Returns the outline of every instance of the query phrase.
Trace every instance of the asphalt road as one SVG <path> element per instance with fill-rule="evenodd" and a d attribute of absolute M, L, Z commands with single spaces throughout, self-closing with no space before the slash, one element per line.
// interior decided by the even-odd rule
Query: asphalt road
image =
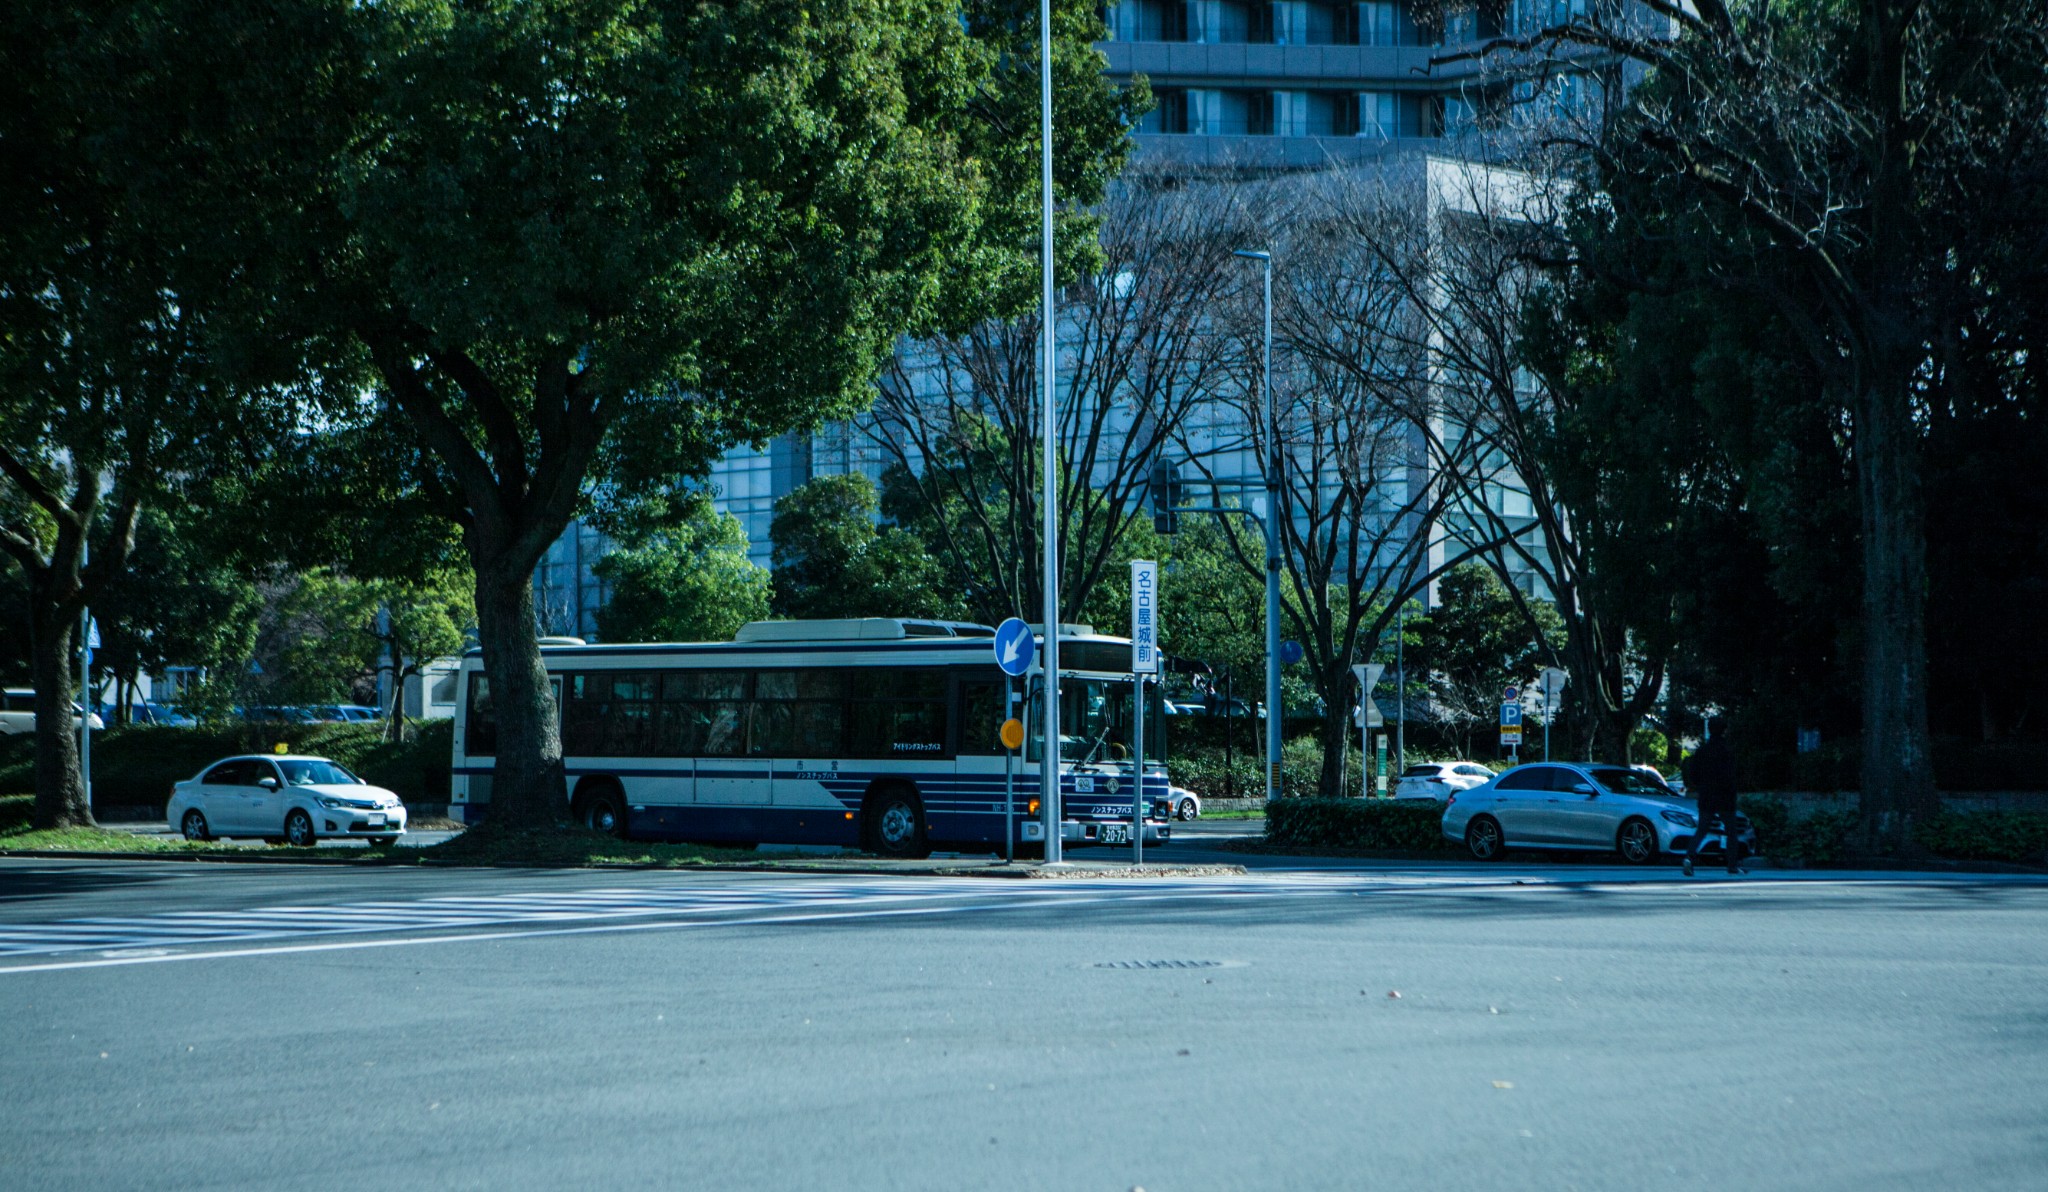
<path fill-rule="evenodd" d="M 1041 881 L 649 872 L 428 871 L 0 860 L 0 989 L 11 1045 L 0 1051 L 0 1187 L 135 1187 L 1344 1188 L 2043 1188 L 2048 1179 L 2048 883 L 2028 878 L 1764 873 L 1733 880 L 1591 866 L 1393 866 L 1199 880 Z"/>

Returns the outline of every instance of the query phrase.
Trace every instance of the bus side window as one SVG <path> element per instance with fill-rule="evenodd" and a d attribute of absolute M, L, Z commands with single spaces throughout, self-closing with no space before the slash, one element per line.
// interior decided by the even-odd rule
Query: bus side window
<path fill-rule="evenodd" d="M 850 756 L 868 758 L 940 758 L 948 755 L 948 685 L 946 672 L 935 669 L 903 669 L 881 672 L 865 679 L 851 702 Z"/>
<path fill-rule="evenodd" d="M 739 756 L 745 752 L 747 675 L 740 671 L 682 670 L 662 674 L 657 735 L 648 748 L 664 756 L 693 757 Z"/>
<path fill-rule="evenodd" d="M 839 757 L 843 749 L 844 700 L 850 682 L 846 671 L 819 668 L 782 671 L 761 671 L 755 675 L 754 700 L 751 705 L 751 755 L 758 756 L 816 758 Z"/>
<path fill-rule="evenodd" d="M 602 673 L 579 673 L 566 676 L 562 734 L 562 749 L 565 756 L 599 756 L 605 751 L 606 707 L 610 695 L 611 675 Z"/>
<path fill-rule="evenodd" d="M 652 674 L 630 673 L 612 676 L 611 698 L 606 711 L 605 747 L 607 755 L 620 757 L 641 756 L 654 751 L 656 747 L 653 731 L 658 691 L 658 677 Z"/>

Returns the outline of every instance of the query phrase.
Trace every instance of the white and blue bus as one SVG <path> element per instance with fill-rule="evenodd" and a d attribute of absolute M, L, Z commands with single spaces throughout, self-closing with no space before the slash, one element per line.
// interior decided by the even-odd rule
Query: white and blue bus
<path fill-rule="evenodd" d="M 952 622 L 873 619 L 751 622 L 731 642 L 598 645 L 544 643 L 541 651 L 560 709 L 568 807 L 574 821 L 631 838 L 745 845 L 768 843 L 855 846 L 887 856 L 923 856 L 937 848 L 999 852 L 1005 841 L 1005 676 L 995 663 L 990 627 Z M 1130 641 L 1067 625 L 1061 635 L 1062 845 L 1128 844 L 1131 829 L 1133 693 Z M 497 735 L 479 650 L 464 657 L 455 726 L 451 812 L 466 823 L 480 820 L 489 802 Z M 1027 848 L 1044 842 L 1039 800 L 1038 679 L 1025 699 L 1026 748 L 1016 761 L 1011 838 Z M 1145 715 L 1145 841 L 1170 838 L 1162 707 L 1152 686 Z"/>

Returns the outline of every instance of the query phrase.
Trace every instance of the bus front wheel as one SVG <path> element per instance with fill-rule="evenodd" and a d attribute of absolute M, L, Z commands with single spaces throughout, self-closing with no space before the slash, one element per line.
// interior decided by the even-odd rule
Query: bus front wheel
<path fill-rule="evenodd" d="M 899 785 L 877 789 L 867 798 L 864 817 L 864 846 L 867 851 L 889 858 L 923 858 L 930 854 L 922 803 L 915 792 Z"/>

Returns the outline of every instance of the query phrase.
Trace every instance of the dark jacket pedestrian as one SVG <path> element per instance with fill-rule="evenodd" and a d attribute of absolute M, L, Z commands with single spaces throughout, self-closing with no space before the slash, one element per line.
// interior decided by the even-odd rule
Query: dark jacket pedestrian
<path fill-rule="evenodd" d="M 1697 827 L 1687 851 L 1684 865 L 1686 873 L 1690 874 L 1702 841 L 1710 835 L 1719 833 L 1723 838 L 1727 867 L 1730 872 L 1740 872 L 1739 844 L 1735 837 L 1735 823 L 1737 788 L 1735 755 L 1732 742 L 1725 727 L 1715 727 L 1699 749 L 1685 760 L 1683 767 L 1687 790 L 1697 801 Z"/>

